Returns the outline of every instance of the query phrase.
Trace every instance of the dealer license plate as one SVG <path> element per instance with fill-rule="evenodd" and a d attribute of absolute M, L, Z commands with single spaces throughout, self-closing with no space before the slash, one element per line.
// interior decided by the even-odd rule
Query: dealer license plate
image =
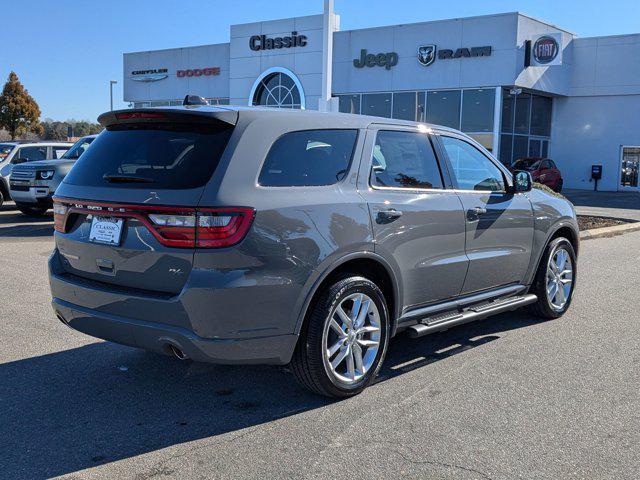
<path fill-rule="evenodd" d="M 119 246 L 121 237 L 123 222 L 123 218 L 102 216 L 94 216 L 92 220 L 89 239 L 91 242 L 115 246 Z"/>

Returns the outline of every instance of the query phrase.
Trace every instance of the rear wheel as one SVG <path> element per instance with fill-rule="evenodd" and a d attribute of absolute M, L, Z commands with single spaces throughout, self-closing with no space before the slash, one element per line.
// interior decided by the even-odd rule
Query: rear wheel
<path fill-rule="evenodd" d="M 303 331 L 291 363 L 291 367 L 295 377 L 302 385 L 318 394 L 333 397 L 344 398 L 356 395 L 370 385 L 379 371 L 386 353 L 389 331 L 389 317 L 384 295 L 374 283 L 364 277 L 356 276 L 349 276 L 338 280 L 323 291 L 314 306 Z"/>
<path fill-rule="evenodd" d="M 5 198 L 1 188 L 0 189 L 0 208 L 3 205 Z"/>
<path fill-rule="evenodd" d="M 39 217 L 45 215 L 49 208 L 43 207 L 31 206 L 31 205 L 19 203 L 16 202 L 16 207 L 25 215 L 33 217 Z"/>
<path fill-rule="evenodd" d="M 572 245 L 566 238 L 561 237 L 553 240 L 548 245 L 540 263 L 531 292 L 537 295 L 538 299 L 536 303 L 531 306 L 532 312 L 537 316 L 548 319 L 559 318 L 567 311 L 571 303 L 576 279 L 576 258 L 575 251 Z"/>

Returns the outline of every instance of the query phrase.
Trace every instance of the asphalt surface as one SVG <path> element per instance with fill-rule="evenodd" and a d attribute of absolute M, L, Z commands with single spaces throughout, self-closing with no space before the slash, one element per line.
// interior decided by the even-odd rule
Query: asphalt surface
<path fill-rule="evenodd" d="M 31 221 L 6 208 L 0 210 L 0 339 L 0 478 L 13 479 L 64 476 L 71 478 L 275 478 L 634 479 L 640 475 L 640 316 L 637 309 L 640 290 L 640 232 L 584 242 L 580 256 L 578 289 L 570 312 L 561 320 L 540 322 L 525 312 L 510 313 L 417 340 L 394 338 L 379 382 L 354 399 L 334 402 L 307 394 L 282 367 L 224 367 L 184 362 L 92 339 L 63 326 L 50 311 L 45 262 L 52 248 L 50 219 Z"/>

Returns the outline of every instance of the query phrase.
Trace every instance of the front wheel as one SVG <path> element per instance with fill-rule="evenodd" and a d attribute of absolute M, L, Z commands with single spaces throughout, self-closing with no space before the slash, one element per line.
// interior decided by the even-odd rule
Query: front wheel
<path fill-rule="evenodd" d="M 338 280 L 323 291 L 313 307 L 305 325 L 291 363 L 292 373 L 302 385 L 316 393 L 330 397 L 345 398 L 358 394 L 372 383 L 381 367 L 386 351 L 389 333 L 389 315 L 384 295 L 374 282 L 360 276 L 349 276 Z"/>
<path fill-rule="evenodd" d="M 32 217 L 40 217 L 46 214 L 49 208 L 41 207 L 31 206 L 27 204 L 17 203 L 16 201 L 16 207 L 25 215 Z"/>
<path fill-rule="evenodd" d="M 571 303 L 576 279 L 577 265 L 575 251 L 572 245 L 566 238 L 561 237 L 553 240 L 549 243 L 542 258 L 531 290 L 538 298 L 537 302 L 531 305 L 532 312 L 539 317 L 547 319 L 553 319 L 561 317 L 568 309 Z"/>

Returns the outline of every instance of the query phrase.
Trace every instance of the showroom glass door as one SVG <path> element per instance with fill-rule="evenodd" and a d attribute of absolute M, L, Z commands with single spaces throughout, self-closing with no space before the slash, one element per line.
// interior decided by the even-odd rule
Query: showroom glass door
<path fill-rule="evenodd" d="M 623 146 L 621 150 L 620 173 L 620 181 L 619 190 L 640 190 L 640 146 Z"/>

